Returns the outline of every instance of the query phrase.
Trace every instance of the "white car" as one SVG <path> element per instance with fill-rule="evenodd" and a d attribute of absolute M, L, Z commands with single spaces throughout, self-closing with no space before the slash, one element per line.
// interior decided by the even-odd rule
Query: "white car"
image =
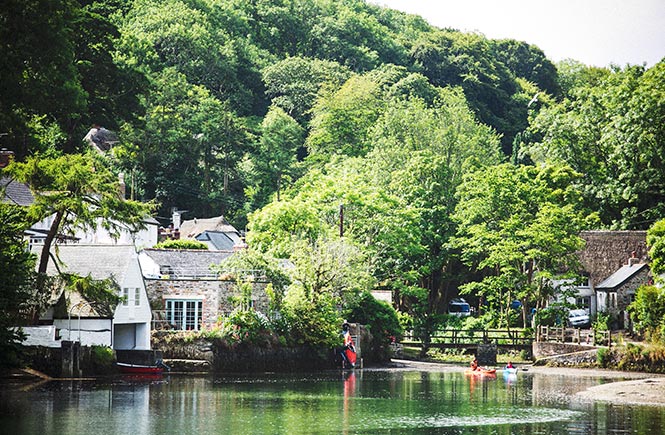
<path fill-rule="evenodd" d="M 568 323 L 571 327 L 575 327 L 579 328 L 588 327 L 590 326 L 590 319 L 589 315 L 587 311 L 583 309 L 575 309 L 570 311 L 568 317 Z"/>

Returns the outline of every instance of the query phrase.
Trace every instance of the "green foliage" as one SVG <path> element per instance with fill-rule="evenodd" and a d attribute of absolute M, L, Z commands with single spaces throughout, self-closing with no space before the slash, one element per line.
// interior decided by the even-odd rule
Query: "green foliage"
<path fill-rule="evenodd" d="M 605 331 L 610 331 L 610 326 L 611 318 L 610 313 L 598 312 L 595 319 L 592 324 L 592 328 L 594 332 Z"/>
<path fill-rule="evenodd" d="M 610 363 L 609 359 L 610 353 L 609 349 L 607 348 L 598 348 L 597 350 L 596 357 L 596 361 L 599 367 L 604 368 L 608 368 Z"/>
<path fill-rule="evenodd" d="M 315 347 L 333 348 L 341 345 L 342 341 L 340 330 L 343 321 L 336 307 L 335 299 L 327 295 L 321 295 L 311 299 L 306 297 L 301 288 L 291 286 L 286 295 L 282 312 L 284 325 L 288 325 L 289 335 L 286 339 L 291 343 L 297 345 L 307 345 Z"/>
<path fill-rule="evenodd" d="M 80 229 L 90 230 L 100 225 L 114 235 L 127 228 L 137 230 L 143 227 L 145 218 L 150 215 L 154 204 L 127 200 L 119 196 L 119 183 L 117 178 L 108 168 L 107 162 L 103 157 L 89 153 L 66 155 L 37 155 L 30 157 L 24 162 L 12 162 L 5 170 L 9 175 L 29 185 L 36 199 L 28 209 L 28 220 L 39 221 L 54 214 L 53 222 L 45 239 L 44 246 L 39 262 L 38 272 L 45 275 L 51 244 L 57 235 L 72 235 L 75 230 Z"/>
<path fill-rule="evenodd" d="M 34 283 L 34 256 L 26 250 L 26 244 L 23 238 L 23 232 L 29 225 L 26 219 L 25 209 L 12 205 L 0 202 L 0 256 L 0 308 L 0 367 L 14 366 L 18 364 L 20 352 L 19 342 L 25 337 L 21 331 L 13 328 L 25 322 L 21 312 L 25 310 L 32 296 L 32 287 Z"/>
<path fill-rule="evenodd" d="M 252 309 L 237 309 L 228 316 L 222 319 L 221 328 L 230 342 L 237 345 L 244 343 L 258 345 L 265 345 L 271 343 L 274 339 L 273 333 L 268 318 L 262 314 Z"/>
<path fill-rule="evenodd" d="M 467 175 L 457 192 L 459 200 L 454 217 L 459 224 L 453 245 L 460 250 L 462 260 L 483 275 L 482 280 L 466 284 L 463 291 L 483 295 L 496 314 L 504 318 L 504 324 L 508 324 L 511 311 L 509 307 L 513 299 L 518 299 L 531 306 L 544 307 L 554 291 L 550 284 L 551 278 L 561 270 L 576 271 L 579 265 L 576 253 L 582 248 L 583 242 L 578 235 L 583 225 L 585 215 L 580 205 L 579 193 L 569 185 L 579 176 L 564 166 L 516 167 L 507 163 L 474 172 Z"/>
<path fill-rule="evenodd" d="M 662 341 L 665 336 L 665 289 L 651 285 L 645 285 L 638 288 L 635 295 L 635 300 L 629 305 L 628 310 L 633 321 L 635 329 L 640 333 L 645 335 L 649 339 L 654 342 Z"/>
<path fill-rule="evenodd" d="M 90 306 L 99 314 L 106 317 L 112 317 L 118 304 L 122 301 L 119 295 L 120 287 L 113 278 L 109 278 L 98 280 L 93 278 L 89 275 L 84 277 L 72 274 L 63 274 L 59 275 L 63 281 L 68 291 L 80 294 L 83 299 L 89 302 Z"/>
<path fill-rule="evenodd" d="M 189 249 L 196 250 L 207 250 L 209 246 L 205 243 L 194 239 L 168 239 L 158 243 L 153 247 L 156 249 L 166 249 L 185 250 Z"/>
<path fill-rule="evenodd" d="M 651 259 L 650 268 L 657 281 L 665 271 L 665 219 L 656 222 L 648 229 L 646 242 L 649 249 L 649 258 Z"/>
<path fill-rule="evenodd" d="M 105 346 L 92 345 L 91 350 L 91 363 L 95 369 L 95 373 L 102 373 L 110 371 L 114 367 L 115 357 L 114 352 L 112 348 Z"/>
<path fill-rule="evenodd" d="M 403 330 L 396 311 L 387 303 L 376 299 L 368 292 L 363 292 L 351 305 L 346 308 L 345 315 L 347 321 L 364 325 L 368 325 L 372 338 L 371 346 L 373 355 L 380 360 L 390 359 L 390 355 L 388 349 L 388 345 L 396 339 L 399 340 L 403 334 Z"/>
<path fill-rule="evenodd" d="M 534 118 L 527 132 L 530 143 L 522 150 L 535 162 L 562 161 L 584 176 L 575 181 L 588 207 L 598 212 L 603 225 L 621 228 L 644 229 L 663 215 L 663 140 L 664 134 L 662 123 L 653 121 L 664 116 L 663 102 L 665 94 L 662 84 L 665 73 L 665 63 L 660 62 L 648 70 L 638 66 L 628 66 L 623 69 L 601 70 L 572 64 L 563 75 L 568 80 L 566 98 L 552 106 L 542 108 Z"/>
<path fill-rule="evenodd" d="M 277 259 L 251 248 L 236 253 L 226 259 L 218 265 L 213 265 L 211 268 L 221 274 L 229 274 L 237 279 L 251 279 L 247 274 L 254 273 L 260 273 L 264 276 L 255 278 L 266 278 L 271 285 L 277 310 L 281 306 L 280 302 L 284 292 L 291 281 Z"/>

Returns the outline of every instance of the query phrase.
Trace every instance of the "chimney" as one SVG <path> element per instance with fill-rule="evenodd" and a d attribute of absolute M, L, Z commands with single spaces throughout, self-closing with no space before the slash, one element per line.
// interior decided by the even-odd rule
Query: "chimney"
<path fill-rule="evenodd" d="M 639 263 L 639 260 L 636 255 L 636 251 L 632 251 L 631 254 L 631 256 L 628 261 L 628 266 L 632 267 L 634 265 Z"/>
<path fill-rule="evenodd" d="M 120 199 L 124 200 L 126 197 L 126 185 L 124 179 L 124 172 L 123 174 L 122 172 L 118 174 L 119 186 L 119 195 Z"/>
<path fill-rule="evenodd" d="M 0 168 L 3 168 L 7 166 L 14 157 L 14 152 L 6 149 L 7 148 L 2 148 L 0 151 Z"/>
<path fill-rule="evenodd" d="M 175 230 L 179 230 L 181 225 L 181 214 L 178 210 L 174 210 L 172 215 L 172 219 L 173 229 Z"/>

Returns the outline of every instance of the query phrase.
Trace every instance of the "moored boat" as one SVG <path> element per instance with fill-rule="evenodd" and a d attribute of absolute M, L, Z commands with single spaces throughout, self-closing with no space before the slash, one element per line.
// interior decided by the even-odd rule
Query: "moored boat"
<path fill-rule="evenodd" d="M 164 364 L 146 365 L 133 364 L 117 362 L 116 365 L 122 373 L 129 374 L 153 375 L 162 374 L 164 370 Z"/>

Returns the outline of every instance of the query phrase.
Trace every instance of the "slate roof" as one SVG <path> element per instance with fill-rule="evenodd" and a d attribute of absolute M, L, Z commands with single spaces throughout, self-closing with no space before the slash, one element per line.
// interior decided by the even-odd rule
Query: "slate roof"
<path fill-rule="evenodd" d="M 70 245 L 59 245 L 51 247 L 51 252 L 60 261 L 58 265 L 62 273 L 75 273 L 82 276 L 90 276 L 95 280 L 113 278 L 116 283 L 121 284 L 127 271 L 132 257 L 136 253 L 133 245 L 98 245 L 72 244 Z M 72 307 L 83 300 L 80 294 L 71 291 L 68 296 Z M 84 307 L 81 311 L 81 317 L 100 317 L 95 311 L 88 307 Z M 48 265 L 47 274 L 54 275 L 59 272 L 51 258 Z M 38 255 L 44 245 L 33 245 L 32 251 Z"/>
<path fill-rule="evenodd" d="M 34 203 L 34 197 L 31 192 L 29 186 L 14 179 L 9 177 L 0 177 L 0 192 L 2 192 L 2 202 L 15 204 L 21 206 L 29 206 Z"/>
<path fill-rule="evenodd" d="M 626 282 L 639 272 L 648 266 L 646 263 L 636 263 L 638 264 L 626 265 L 623 266 L 605 280 L 595 287 L 597 291 L 610 291 L 615 289 Z"/>
<path fill-rule="evenodd" d="M 220 232 L 206 231 L 194 237 L 198 240 L 204 242 L 208 242 L 217 250 L 228 251 L 232 251 L 234 247 L 243 243 L 242 240 L 237 233 L 228 233 Z"/>
<path fill-rule="evenodd" d="M 119 284 L 123 279 L 135 251 L 134 246 L 130 245 L 65 244 L 51 247 L 51 253 L 61 260 L 60 271 L 67 273 L 75 273 L 84 276 L 90 275 L 94 279 L 105 279 L 113 276 Z M 54 263 L 50 260 L 46 274 L 52 275 L 56 274 L 57 270 Z M 43 245 L 34 245 L 32 249 L 38 254 Z"/>
<path fill-rule="evenodd" d="M 176 276 L 202 277 L 215 275 L 210 270 L 210 266 L 218 264 L 235 253 L 231 251 L 187 250 L 161 249 L 157 249 L 149 248 L 142 251 L 148 256 L 165 271 Z"/>

